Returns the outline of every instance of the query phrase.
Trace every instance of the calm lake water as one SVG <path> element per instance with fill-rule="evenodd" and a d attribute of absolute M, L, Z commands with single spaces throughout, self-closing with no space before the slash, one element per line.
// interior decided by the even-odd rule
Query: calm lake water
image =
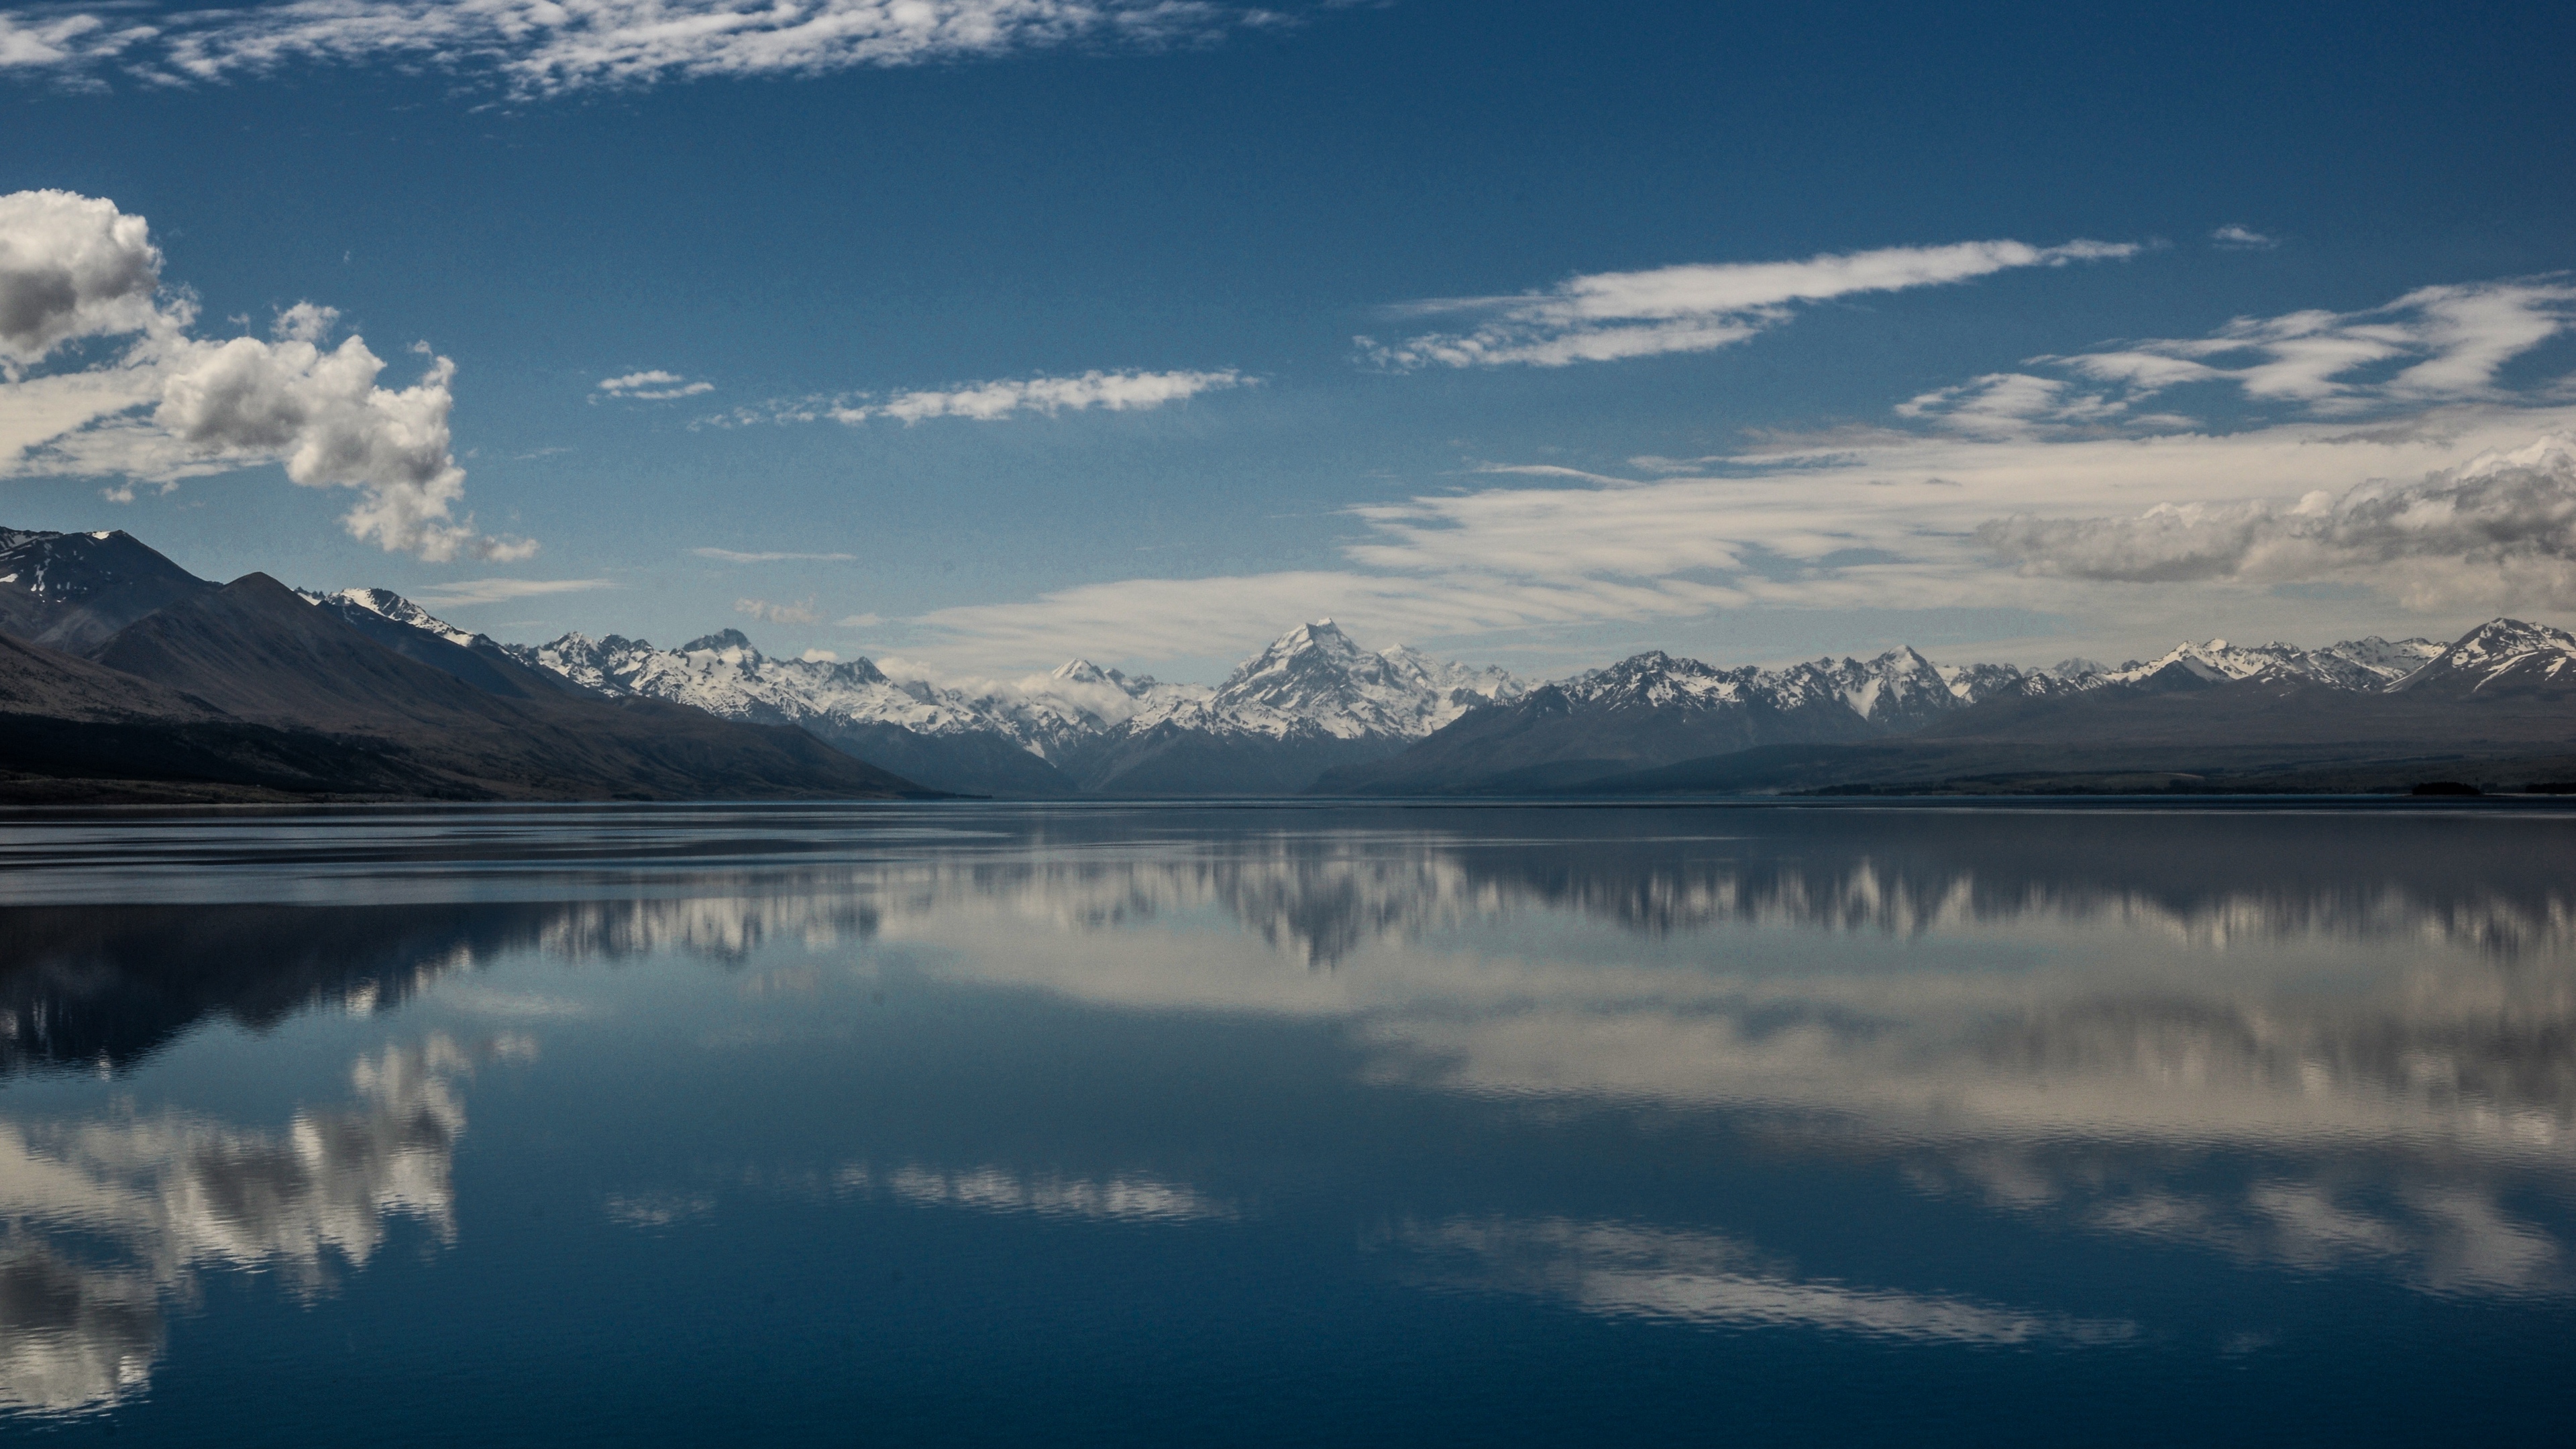
<path fill-rule="evenodd" d="M 2479 809 L 943 807 L 563 808 L 0 819 L 0 1439 L 236 1444 L 1065 1443 L 2566 1443 L 2576 1362 L 2576 815 Z"/>

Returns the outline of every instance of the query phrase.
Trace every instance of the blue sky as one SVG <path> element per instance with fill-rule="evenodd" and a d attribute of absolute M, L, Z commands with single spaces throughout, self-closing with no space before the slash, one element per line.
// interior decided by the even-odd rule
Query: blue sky
<path fill-rule="evenodd" d="M 724 1 L 337 0 L 232 10 L 44 6 L 0 14 L 0 479 L 9 526 L 129 529 L 203 574 L 396 588 L 502 638 L 615 631 L 668 643 L 734 625 L 774 652 L 891 655 L 951 675 L 1039 668 L 1070 655 L 1201 678 L 1302 618 L 1333 613 L 1359 636 L 1552 674 L 1653 646 L 1732 663 L 1915 643 L 1944 659 L 2139 653 L 2181 637 L 2441 632 L 2503 610 L 2567 622 L 2575 596 L 2576 434 L 2576 107 L 2561 76 L 2576 30 L 2564 7 L 1874 6 L 1073 3 L 1069 0 L 810 0 L 764 20 Z"/>

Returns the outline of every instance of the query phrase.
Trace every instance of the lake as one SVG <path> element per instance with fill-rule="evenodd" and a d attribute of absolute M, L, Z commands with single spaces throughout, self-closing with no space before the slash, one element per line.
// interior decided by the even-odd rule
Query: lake
<path fill-rule="evenodd" d="M 0 828 L 0 1438 L 131 1444 L 1256 1444 L 2558 1442 L 2576 1392 L 2576 813 L 2463 805 L 2151 806 L 2147 805 L 588 807 L 13 815 Z"/>

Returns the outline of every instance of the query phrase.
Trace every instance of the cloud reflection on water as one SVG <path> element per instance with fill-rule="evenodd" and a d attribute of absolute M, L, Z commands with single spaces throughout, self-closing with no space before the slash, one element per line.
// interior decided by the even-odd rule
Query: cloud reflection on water
<path fill-rule="evenodd" d="M 1733 1123 L 1766 1151 L 1876 1163 L 1921 1193 L 2119 1243 L 2178 1246 L 2284 1272 L 2376 1274 L 2433 1296 L 2535 1299 L 2570 1292 L 2569 1250 L 2543 1216 L 2576 1201 L 2576 886 L 2576 820 L 2261 818 L 1499 812 L 1276 819 L 1032 812 L 974 816 L 975 831 L 830 834 L 752 852 L 753 819 L 615 866 L 596 842 L 515 863 L 507 833 L 465 872 L 445 845 L 434 864 L 498 899 L 427 900 L 436 872 L 367 877 L 399 899 L 365 908 L 193 907 L 103 931 L 98 911 L 46 904 L 0 911 L 0 1067 L 127 1067 L 205 1016 L 269 1023 L 314 1006 L 373 1012 L 428 994 L 463 1012 L 605 1030 L 579 991 L 498 993 L 475 981 L 482 966 L 519 953 L 585 966 L 680 953 L 747 970 L 699 1042 L 783 1044 L 830 1029 L 831 982 L 913 980 L 1161 1019 L 1260 1018 L 1322 1028 L 1356 1049 L 1363 1081 L 1514 1114 L 1552 1106 L 1701 1114 Z M 0 1256 L 0 1311 L 12 1315 L 0 1380 L 27 1402 L 61 1406 L 129 1393 L 158 1351 L 161 1309 L 205 1264 L 261 1262 L 317 1286 L 327 1260 L 363 1264 L 396 1214 L 452 1232 L 446 1162 L 464 1122 L 451 1085 L 464 1059 L 360 1063 L 358 1108 L 300 1118 L 283 1138 L 183 1119 L 89 1123 L 78 1133 L 0 1123 L 0 1208 L 15 1226 Z M 1798 1276 L 1708 1225 L 1469 1214 L 1401 1228 L 1385 1243 L 1428 1282 L 1540 1298 L 1593 1314 L 1975 1343 L 2124 1342 L 2129 1324 Z M 1083 1175 L 974 1154 L 847 1166 L 839 1190 L 917 1206 L 1084 1221 L 1236 1222 L 1255 1209 L 1152 1163 Z M 641 1189 L 605 1201 L 610 1220 L 654 1232 L 710 1217 L 712 1197 Z M 106 1223 L 117 1254 L 76 1260 L 44 1227 Z"/>
<path fill-rule="evenodd" d="M 455 1238 L 453 1154 L 467 1124 L 457 1084 L 479 1057 L 530 1055 L 526 1038 L 502 1037 L 471 1054 L 440 1034 L 414 1046 L 389 1046 L 352 1064 L 350 1105 L 295 1113 L 283 1132 L 260 1131 L 180 1112 L 49 1121 L 0 1122 L 0 1405 L 58 1413 L 111 1402 L 141 1389 L 162 1346 L 164 1302 L 195 1298 L 200 1274 L 211 1269 L 260 1269 L 306 1295 L 329 1291 L 339 1269 L 363 1267 L 383 1245 L 392 1217 L 415 1220 L 442 1244 Z"/>
<path fill-rule="evenodd" d="M 1989 1345 L 2121 1343 L 2138 1336 L 2134 1323 L 2036 1313 L 1962 1298 L 1804 1280 L 1742 1243 L 1710 1233 L 1667 1230 L 1625 1223 L 1565 1220 L 1456 1219 L 1430 1225 L 1408 1225 L 1391 1235 L 1388 1246 L 1419 1258 L 1428 1283 L 1558 1300 L 1586 1314 L 1746 1328 L 1802 1327 L 1902 1341 Z"/>

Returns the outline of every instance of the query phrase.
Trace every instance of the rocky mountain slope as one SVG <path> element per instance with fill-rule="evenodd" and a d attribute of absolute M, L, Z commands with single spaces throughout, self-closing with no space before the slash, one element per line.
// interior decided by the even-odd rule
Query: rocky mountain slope
<path fill-rule="evenodd" d="M 49 647 L 76 651 L 100 641 L 144 615 L 179 600 L 210 591 L 216 585 L 190 575 L 163 556 L 123 532 L 64 533 L 0 528 L 0 632 Z"/>
<path fill-rule="evenodd" d="M 663 702 L 602 700 L 501 656 L 405 623 L 392 648 L 333 608 L 254 573 L 223 587 L 193 578 L 124 535 L 16 535 L 9 548 L 43 563 L 0 585 L 0 730 L 0 795 L 11 799 L 256 798 L 321 795 L 469 799 L 792 797 L 865 798 L 924 793 L 909 782 L 790 729 L 752 727 Z M 73 655 L 32 641 L 29 632 L 67 641 L 122 616 L 131 620 Z"/>

